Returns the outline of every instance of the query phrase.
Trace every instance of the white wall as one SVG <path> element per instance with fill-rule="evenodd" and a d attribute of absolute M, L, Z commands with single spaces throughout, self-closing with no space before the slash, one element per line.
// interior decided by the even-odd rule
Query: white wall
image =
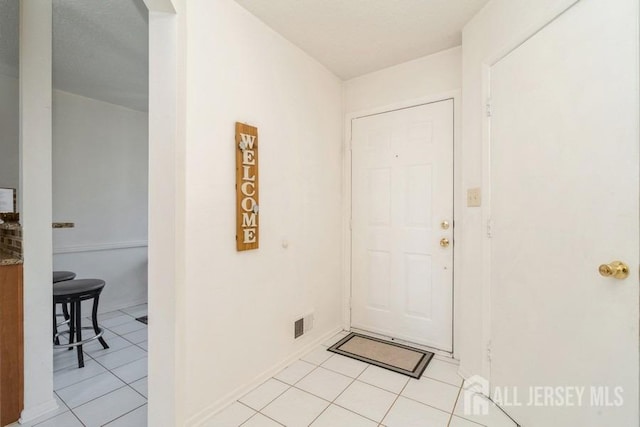
<path fill-rule="evenodd" d="M 462 54 L 460 46 L 444 51 L 358 77 L 344 82 L 344 109 L 347 114 L 369 109 L 382 107 L 434 95 L 450 92 L 461 88 L 461 68 Z"/>
<path fill-rule="evenodd" d="M 480 187 L 487 181 L 485 164 L 488 151 L 483 148 L 484 116 L 486 89 L 483 85 L 483 65 L 502 53 L 524 34 L 528 34 L 534 26 L 572 4 L 576 0 L 491 0 L 463 29 L 462 59 L 463 115 L 463 170 L 462 185 L 465 192 L 467 188 Z M 462 222 L 457 230 L 461 232 L 458 244 L 463 268 L 458 281 L 461 285 L 458 311 L 461 370 L 465 375 L 479 374 L 489 378 L 489 368 L 486 350 L 490 334 L 489 329 L 488 294 L 483 283 L 486 272 L 483 260 L 488 254 L 484 247 L 486 213 L 482 209 L 464 207 L 462 214 Z"/>
<path fill-rule="evenodd" d="M 107 311 L 147 302 L 147 246 L 148 126 L 147 113 L 133 110 L 61 91 L 54 90 L 53 101 L 53 220 L 57 222 L 75 222 L 75 228 L 54 229 L 54 270 L 72 270 L 80 277 L 95 277 L 104 279 L 107 283 L 100 300 L 100 311 Z"/>
<path fill-rule="evenodd" d="M 75 222 L 75 229 L 53 229 L 54 269 L 75 271 L 79 277 L 95 277 L 104 279 L 107 284 L 100 301 L 100 311 L 103 312 L 147 302 L 148 136 L 148 114 L 61 91 L 53 90 L 53 222 Z M 0 75 L 0 126 L 1 130 L 0 186 L 18 187 L 19 174 L 18 150 L 19 146 L 18 79 Z"/>
<path fill-rule="evenodd" d="M 342 150 L 341 81 L 231 0 L 211 2 L 190 2 L 187 9 L 188 42 L 187 46 L 186 155 L 186 232 L 185 236 L 186 304 L 178 309 L 185 312 L 186 392 L 186 413 L 189 425 L 199 423 L 262 376 L 270 374 L 306 346 L 339 329 L 341 322 L 341 263 L 342 227 L 341 184 Z M 260 142 L 260 249 L 238 253 L 235 248 L 235 160 L 234 121 L 241 121 L 258 127 Z M 293 340 L 293 320 L 310 311 L 316 312 L 314 330 L 298 340 Z"/>
<path fill-rule="evenodd" d="M 19 92 L 18 79 L 14 77 L 10 77 L 0 74 L 0 129 L 3 129 L 0 133 L 0 187 L 18 188 L 19 182 Z"/>

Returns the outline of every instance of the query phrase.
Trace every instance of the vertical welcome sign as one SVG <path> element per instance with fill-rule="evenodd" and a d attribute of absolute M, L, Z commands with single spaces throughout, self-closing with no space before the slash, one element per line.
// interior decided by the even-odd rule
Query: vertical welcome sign
<path fill-rule="evenodd" d="M 259 248 L 259 208 L 258 149 L 258 137 L 257 128 L 244 124 L 236 122 L 235 144 L 236 148 L 236 239 L 238 252 Z"/>

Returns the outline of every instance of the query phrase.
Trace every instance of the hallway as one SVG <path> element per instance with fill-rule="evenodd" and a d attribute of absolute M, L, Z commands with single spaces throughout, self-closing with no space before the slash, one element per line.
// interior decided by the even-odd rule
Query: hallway
<path fill-rule="evenodd" d="M 492 403 L 487 416 L 465 414 L 463 404 L 464 393 L 463 380 L 457 373 L 458 366 L 454 359 L 436 355 L 419 380 L 349 358 L 328 352 L 327 348 L 347 335 L 341 332 L 313 350 L 223 410 L 206 423 L 207 427 L 272 427 L 283 426 L 343 427 L 448 427 L 516 427 L 514 423 Z"/>

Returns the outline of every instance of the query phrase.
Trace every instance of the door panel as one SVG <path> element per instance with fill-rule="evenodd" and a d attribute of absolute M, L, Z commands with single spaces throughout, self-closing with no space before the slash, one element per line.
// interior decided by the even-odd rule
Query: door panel
<path fill-rule="evenodd" d="M 352 326 L 450 351 L 452 350 L 452 285 L 453 247 L 441 248 L 438 241 L 443 237 L 453 240 L 452 228 L 442 231 L 439 223 L 445 219 L 451 224 L 453 219 L 453 100 L 446 101 L 355 119 L 352 125 Z"/>
<path fill-rule="evenodd" d="M 491 68 L 492 115 L 491 120 L 492 233 L 491 294 L 492 319 L 491 388 L 516 387 L 523 406 L 504 407 L 522 425 L 535 427 L 572 426 L 638 426 L 639 297 L 638 288 L 639 235 L 638 76 L 637 2 L 633 0 L 582 0 Z M 584 387 L 584 401 L 579 406 L 527 405 L 532 386 Z M 617 259 L 631 265 L 631 276 L 624 281 L 599 276 L 598 265 Z M 592 396 L 608 386 L 612 404 L 616 387 L 623 387 L 623 406 L 593 405 Z"/>

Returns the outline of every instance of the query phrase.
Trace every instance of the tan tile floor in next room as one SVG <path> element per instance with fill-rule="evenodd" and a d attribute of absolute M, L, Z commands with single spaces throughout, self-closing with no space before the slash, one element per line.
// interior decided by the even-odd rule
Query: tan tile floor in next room
<path fill-rule="evenodd" d="M 326 351 L 328 347 L 346 335 L 343 331 L 286 368 L 217 414 L 205 423 L 205 427 L 276 427 L 280 426 L 295 427 L 311 426 L 316 427 L 474 427 L 516 427 L 515 423 L 489 401 L 489 414 L 484 416 L 468 416 L 463 413 L 463 380 L 457 373 L 457 364 L 453 360 L 438 356 L 434 357 L 419 381 L 378 367 Z"/>
<path fill-rule="evenodd" d="M 104 350 L 97 340 L 84 346 L 85 368 L 79 369 L 77 365 L 77 351 L 54 350 L 54 395 L 60 407 L 57 411 L 31 423 L 15 426 L 26 427 L 97 427 L 101 426 L 116 427 L 147 427 L 147 326 L 134 318 L 147 315 L 147 304 L 121 310 L 98 315 L 99 324 L 103 327 L 105 340 L 111 348 Z M 91 326 L 90 318 L 84 318 L 82 326 Z"/>

